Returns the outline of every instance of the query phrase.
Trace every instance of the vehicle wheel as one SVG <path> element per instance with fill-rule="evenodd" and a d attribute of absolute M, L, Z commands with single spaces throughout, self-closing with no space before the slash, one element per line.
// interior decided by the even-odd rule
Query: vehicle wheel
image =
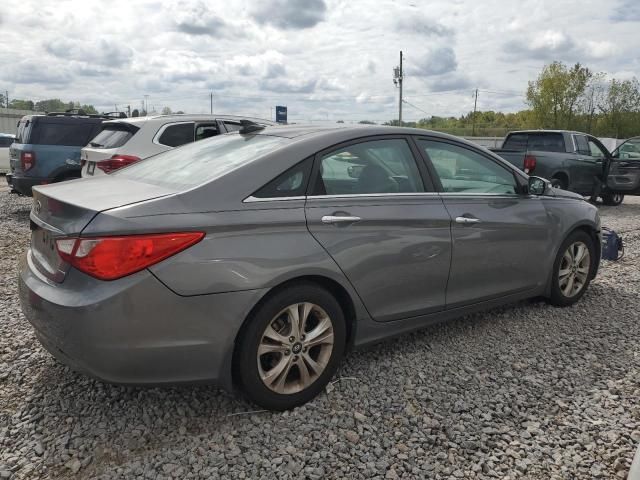
<path fill-rule="evenodd" d="M 285 410 L 304 404 L 318 395 L 336 372 L 344 352 L 346 341 L 346 329 L 343 311 L 334 297 L 326 290 L 313 284 L 302 284 L 280 291 L 270 298 L 253 314 L 239 341 L 237 360 L 238 380 L 244 392 L 250 400 L 266 409 Z"/>
<path fill-rule="evenodd" d="M 560 178 L 554 178 L 556 177 L 552 178 L 550 182 L 552 186 L 552 187 L 557 188 L 564 190 L 566 190 L 568 186 L 566 185 L 564 180 Z"/>
<path fill-rule="evenodd" d="M 602 196 L 603 202 L 604 205 L 611 206 L 617 206 L 623 203 L 624 198 L 624 194 L 621 194 L 617 193 L 615 194 L 606 194 Z"/>
<path fill-rule="evenodd" d="M 593 240 L 586 232 L 576 231 L 569 236 L 560 247 L 554 264 L 551 290 L 550 303 L 557 306 L 568 306 L 574 304 L 583 296 L 591 281 L 596 259 L 595 257 L 596 251 Z"/>

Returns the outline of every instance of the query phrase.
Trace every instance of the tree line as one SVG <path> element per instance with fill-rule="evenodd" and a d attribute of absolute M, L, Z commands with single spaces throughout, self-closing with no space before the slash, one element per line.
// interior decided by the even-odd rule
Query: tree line
<path fill-rule="evenodd" d="M 579 63 L 569 67 L 561 62 L 553 62 L 543 68 L 536 80 L 529 82 L 526 92 L 526 103 L 529 108 L 515 113 L 506 113 L 491 111 L 470 112 L 459 117 L 446 117 L 434 116 L 420 119 L 416 122 L 402 122 L 406 126 L 442 131 L 468 137 L 474 133 L 478 136 L 503 136 L 508 130 L 531 129 L 556 129 L 581 131 L 601 137 L 626 138 L 640 135 L 640 83 L 637 78 L 625 79 L 607 78 L 604 73 L 596 73 Z M 384 123 L 388 125 L 398 125 L 398 119 Z"/>

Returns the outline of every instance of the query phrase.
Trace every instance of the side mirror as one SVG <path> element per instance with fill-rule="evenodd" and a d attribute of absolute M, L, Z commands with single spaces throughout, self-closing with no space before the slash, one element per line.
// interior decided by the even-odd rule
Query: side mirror
<path fill-rule="evenodd" d="M 551 186 L 550 182 L 540 177 L 530 176 L 528 182 L 528 193 L 531 195 L 544 195 L 548 190 Z"/>

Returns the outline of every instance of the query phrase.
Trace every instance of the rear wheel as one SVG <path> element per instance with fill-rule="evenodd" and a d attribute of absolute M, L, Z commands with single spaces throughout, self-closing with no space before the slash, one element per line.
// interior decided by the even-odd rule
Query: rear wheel
<path fill-rule="evenodd" d="M 617 206 L 623 203 L 624 199 L 624 194 L 616 193 L 614 194 L 606 194 L 602 196 L 603 201 L 604 205 L 611 206 Z"/>
<path fill-rule="evenodd" d="M 551 179 L 551 183 L 552 187 L 557 188 L 564 190 L 566 190 L 568 186 L 565 180 L 561 178 L 557 178 L 555 177 Z"/>
<path fill-rule="evenodd" d="M 345 349 L 346 333 L 344 315 L 339 304 L 329 292 L 313 284 L 303 284 L 280 291 L 266 301 L 253 315 L 240 339 L 237 360 L 237 371 L 242 389 L 250 400 L 266 409 L 283 410 L 304 404 L 319 394 L 337 370 Z"/>
<path fill-rule="evenodd" d="M 595 257 L 596 251 L 593 240 L 585 231 L 575 231 L 563 243 L 558 252 L 554 265 L 551 289 L 550 303 L 557 306 L 568 306 L 574 304 L 584 295 L 591 281 L 595 264 Z"/>

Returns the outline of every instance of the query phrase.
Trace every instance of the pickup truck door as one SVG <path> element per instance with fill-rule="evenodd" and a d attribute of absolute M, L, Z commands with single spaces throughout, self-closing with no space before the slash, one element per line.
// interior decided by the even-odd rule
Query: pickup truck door
<path fill-rule="evenodd" d="M 588 194 L 592 192 L 596 184 L 594 178 L 602 176 L 603 163 L 606 156 L 604 152 L 592 151 L 593 140 L 585 135 L 573 135 L 576 148 L 575 156 L 576 160 L 573 166 L 572 177 L 574 181 L 574 185 L 573 190 L 581 194 Z"/>
<path fill-rule="evenodd" d="M 627 195 L 640 195 L 640 136 L 629 140 L 620 145 L 612 154 L 607 180 L 607 184 L 608 190 L 617 193 L 621 193 Z"/>

